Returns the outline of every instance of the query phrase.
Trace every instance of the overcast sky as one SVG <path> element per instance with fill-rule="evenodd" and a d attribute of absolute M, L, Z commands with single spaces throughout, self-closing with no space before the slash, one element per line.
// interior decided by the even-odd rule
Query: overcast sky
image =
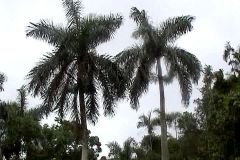
<path fill-rule="evenodd" d="M 117 32 L 113 40 L 98 47 L 99 54 L 106 54 L 115 55 L 122 50 L 136 42 L 131 36 L 132 31 L 136 26 L 129 18 L 129 12 L 131 7 L 136 6 L 137 8 L 146 10 L 153 24 L 157 24 L 169 17 L 185 15 L 191 15 L 196 17 L 194 24 L 194 30 L 177 41 L 176 45 L 188 50 L 199 58 L 203 65 L 208 64 L 212 65 L 214 69 L 227 68 L 226 63 L 221 59 L 226 41 L 231 41 L 232 46 L 237 47 L 240 42 L 240 0 L 147 0 L 83 0 L 84 10 L 84 14 L 93 13 L 101 14 L 118 13 L 124 15 L 124 24 Z M 5 91 L 0 93 L 0 99 L 5 100 L 15 100 L 16 96 L 16 91 L 22 84 L 26 83 L 25 77 L 28 72 L 45 53 L 51 51 L 51 47 L 45 43 L 25 36 L 26 26 L 31 22 L 37 22 L 41 19 L 48 19 L 52 20 L 56 23 L 65 23 L 64 11 L 60 0 L 0 0 L 0 71 L 5 73 L 9 80 L 4 84 Z M 108 151 L 104 145 L 111 141 L 118 141 L 120 144 L 130 136 L 140 140 L 143 135 L 147 133 L 145 129 L 137 129 L 136 126 L 139 115 L 159 106 L 159 95 L 158 86 L 152 85 L 149 89 L 148 94 L 144 95 L 141 100 L 141 107 L 137 112 L 131 109 L 128 102 L 123 102 L 119 103 L 116 116 L 111 118 L 100 117 L 98 124 L 95 126 L 90 126 L 93 135 L 99 136 L 103 146 L 103 154 L 107 155 Z M 188 109 L 184 108 L 181 104 L 181 99 L 178 86 L 175 81 L 172 85 L 166 86 L 166 102 L 167 112 L 193 110 L 194 105 L 190 105 Z M 201 86 L 194 86 L 193 96 L 191 100 L 195 99 L 199 94 L 198 90 Z M 29 107 L 37 105 L 40 101 L 32 98 L 30 98 Z M 52 122 L 52 119 L 43 122 Z"/>

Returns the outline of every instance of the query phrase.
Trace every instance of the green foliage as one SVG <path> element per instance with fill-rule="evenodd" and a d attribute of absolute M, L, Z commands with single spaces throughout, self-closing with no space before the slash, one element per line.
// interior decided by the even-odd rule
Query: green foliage
<path fill-rule="evenodd" d="M 47 125 L 41 126 L 40 121 L 43 116 L 43 112 L 42 108 L 33 108 L 28 110 L 26 107 L 27 101 L 26 97 L 27 95 L 23 87 L 19 91 L 18 102 L 0 102 L 0 158 L 4 157 L 4 158 L 8 160 L 20 159 L 33 160 L 31 159 L 38 160 L 55 159 L 59 160 L 63 159 L 70 160 L 79 159 L 81 156 L 81 147 L 80 143 L 82 132 L 81 127 L 78 127 L 79 124 L 75 122 L 63 121 L 60 119 L 56 119 L 57 124 L 50 127 Z M 97 136 L 92 136 L 94 137 L 89 137 L 89 142 L 88 146 L 89 150 L 89 160 L 96 160 L 102 150 L 101 149 L 101 144 Z"/>

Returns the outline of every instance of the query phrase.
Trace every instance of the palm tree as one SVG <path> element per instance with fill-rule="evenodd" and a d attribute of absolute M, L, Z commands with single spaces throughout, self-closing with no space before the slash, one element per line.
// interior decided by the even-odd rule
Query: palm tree
<path fill-rule="evenodd" d="M 223 58 L 226 63 L 227 61 L 230 66 L 231 64 L 231 70 L 234 74 L 235 76 L 237 72 L 238 76 L 240 73 L 240 46 L 236 51 L 230 44 L 230 42 L 226 42 L 228 43 L 225 46 L 224 55 L 223 53 Z"/>
<path fill-rule="evenodd" d="M 120 145 L 115 141 L 108 143 L 107 146 L 108 147 L 110 151 L 108 156 L 115 160 L 120 160 L 121 156 L 122 149 Z"/>
<path fill-rule="evenodd" d="M 150 82 L 156 81 L 159 85 L 160 97 L 161 125 L 161 135 L 162 160 L 168 160 L 167 129 L 165 117 L 165 105 L 164 86 L 164 82 L 168 83 L 172 82 L 173 78 L 177 78 L 179 83 L 182 97 L 182 101 L 184 105 L 188 106 L 192 88 L 192 82 L 197 83 L 200 76 L 201 68 L 200 61 L 192 54 L 181 48 L 174 46 L 173 42 L 183 35 L 192 30 L 192 22 L 195 18 L 191 16 L 182 16 L 168 19 L 160 24 L 159 26 L 155 27 L 151 24 L 145 11 L 144 10 L 140 11 L 134 7 L 131 11 L 130 17 L 136 22 L 137 28 L 133 34 L 134 37 L 142 40 L 141 43 L 123 51 L 116 56 L 116 60 L 126 71 L 131 80 L 128 84 L 130 89 L 130 101 L 131 105 L 135 110 L 139 105 L 139 98 L 142 94 L 147 92 Z M 164 77 L 162 70 L 162 63 L 163 59 L 166 65 L 167 73 Z M 152 73 L 154 64 L 156 67 L 156 74 Z"/>
<path fill-rule="evenodd" d="M 153 133 L 154 127 L 155 125 L 156 127 L 156 120 L 155 122 L 153 118 L 152 120 L 152 112 L 149 112 L 147 116 L 145 115 L 144 114 L 139 117 L 139 120 L 137 124 L 137 128 L 146 127 L 148 132 L 150 143 L 149 142 L 150 146 L 150 150 L 152 150 L 152 140 L 151 138 L 154 132 Z"/>
<path fill-rule="evenodd" d="M 172 127 L 173 125 L 175 132 L 175 136 L 177 140 L 178 138 L 178 120 L 181 116 L 181 113 L 179 112 L 172 112 L 168 114 L 168 115 L 170 122 L 169 128 L 170 127 Z"/>
<path fill-rule="evenodd" d="M 3 84 L 6 80 L 6 76 L 2 73 L 0 71 L 0 92 L 4 90 L 3 88 Z"/>
<path fill-rule="evenodd" d="M 84 17 L 82 14 L 82 6 L 79 1 L 69 0 L 65 0 L 62 2 L 66 12 L 67 26 L 55 25 L 51 22 L 42 19 L 39 23 L 31 23 L 27 31 L 27 35 L 44 41 L 54 46 L 53 52 L 48 54 L 32 69 L 28 75 L 30 82 L 28 86 L 30 91 L 33 91 L 33 95 L 41 95 L 44 101 L 43 106 L 47 112 L 58 110 L 60 117 L 63 117 L 65 112 L 69 111 L 73 112 L 72 116 L 75 120 L 80 123 L 83 130 L 82 141 L 82 160 L 87 160 L 87 150 L 88 138 L 87 119 L 91 121 L 94 124 L 97 120 L 99 113 L 98 97 L 101 90 L 102 92 L 104 113 L 106 115 L 113 115 L 115 110 L 116 103 L 115 102 L 124 96 L 126 85 L 124 76 L 121 69 L 113 61 L 112 57 L 105 55 L 100 55 L 96 53 L 96 47 L 102 43 L 109 41 L 113 37 L 114 33 L 122 24 L 122 16 L 118 15 L 99 16 L 91 14 Z"/>
<path fill-rule="evenodd" d="M 182 114 L 179 112 L 169 112 L 171 113 L 166 113 L 165 115 L 166 123 L 169 128 L 174 127 L 175 131 L 176 140 L 178 137 L 178 129 L 177 131 L 178 123 L 177 125 L 178 121 L 178 120 Z M 159 109 L 155 109 L 154 112 L 157 113 L 158 116 L 152 120 L 156 122 L 154 123 L 160 126 L 161 123 L 160 120 L 161 113 Z"/>
<path fill-rule="evenodd" d="M 132 160 L 135 153 L 135 148 L 136 150 L 137 145 L 136 141 L 132 138 L 131 137 L 129 138 L 123 143 L 123 147 L 121 149 L 121 147 L 118 143 L 114 141 L 107 144 L 107 148 L 108 147 L 110 151 L 108 156 L 111 157 L 112 160 Z"/>

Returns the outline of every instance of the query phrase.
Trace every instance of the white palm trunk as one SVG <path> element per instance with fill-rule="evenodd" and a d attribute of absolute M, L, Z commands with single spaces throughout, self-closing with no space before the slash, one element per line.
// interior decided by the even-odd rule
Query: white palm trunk
<path fill-rule="evenodd" d="M 159 86 L 160 96 L 160 118 L 161 136 L 161 160 L 168 160 L 169 158 L 168 150 L 167 137 L 167 128 L 165 116 L 165 103 L 164 88 L 162 76 L 161 60 L 159 59 L 157 59 L 157 70 Z"/>

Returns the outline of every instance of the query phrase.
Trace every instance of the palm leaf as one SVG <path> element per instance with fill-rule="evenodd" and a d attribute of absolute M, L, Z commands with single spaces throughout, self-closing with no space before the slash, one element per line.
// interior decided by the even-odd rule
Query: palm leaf
<path fill-rule="evenodd" d="M 73 24 L 73 26 L 78 28 L 80 23 L 81 14 L 82 8 L 83 8 L 81 3 L 80 1 L 68 0 L 63 0 L 63 5 L 65 9 L 67 21 L 68 21 L 68 25 L 70 28 Z"/>
<path fill-rule="evenodd" d="M 82 28 L 80 29 L 88 33 L 87 37 L 83 37 L 88 39 L 88 44 L 89 48 L 94 48 L 100 44 L 109 41 L 113 36 L 115 31 L 121 26 L 123 17 L 118 14 L 114 15 L 115 14 L 111 14 L 107 16 L 98 16 L 91 14 L 83 19 L 81 23 Z"/>
<path fill-rule="evenodd" d="M 110 115 L 114 114 L 114 109 L 116 106 L 116 104 L 115 104 L 119 99 L 124 97 L 126 88 L 126 78 L 121 68 L 113 61 L 112 57 L 108 57 L 103 55 L 97 57 L 98 73 L 97 78 L 100 84 L 101 88 L 103 92 L 103 96 L 104 102 L 103 100 L 105 116 L 106 115 Z"/>
<path fill-rule="evenodd" d="M 93 78 L 89 79 L 89 85 L 87 86 L 86 101 L 87 116 L 88 120 L 92 122 L 94 125 L 97 121 L 99 116 L 99 111 L 98 98 L 98 94 L 96 86 L 96 82 L 93 76 L 91 77 Z"/>
<path fill-rule="evenodd" d="M 136 45 L 132 47 L 121 52 L 115 56 L 115 62 L 123 69 L 126 74 L 128 78 L 128 80 L 131 80 L 135 72 L 135 67 L 136 69 L 139 64 L 139 62 L 142 56 L 144 55 L 143 52 L 142 48 L 139 47 L 141 46 Z"/>
<path fill-rule="evenodd" d="M 26 32 L 28 33 L 26 35 L 29 37 L 34 37 L 32 38 L 43 40 L 55 46 L 63 42 L 67 35 L 67 30 L 60 25 L 56 25 L 52 23 L 54 22 L 50 22 L 46 20 L 41 20 L 40 22 L 35 24 L 36 23 L 30 23 L 30 25 L 26 28 L 28 28 Z"/>
<path fill-rule="evenodd" d="M 158 30 L 159 39 L 161 40 L 165 40 L 167 42 L 172 42 L 179 38 L 181 36 L 192 30 L 193 26 L 192 27 L 192 22 L 195 18 L 191 16 L 187 15 L 188 16 L 183 16 L 172 18 L 167 19 L 166 21 L 162 22 Z"/>
<path fill-rule="evenodd" d="M 131 107 L 135 109 L 137 109 L 139 106 L 139 99 L 143 93 L 146 93 L 148 89 L 150 79 L 152 74 L 151 75 L 152 66 L 154 62 L 154 59 L 150 59 L 152 58 L 146 56 L 146 57 L 141 59 L 139 66 L 137 69 L 136 74 L 132 82 L 130 89 L 130 99 Z"/>

